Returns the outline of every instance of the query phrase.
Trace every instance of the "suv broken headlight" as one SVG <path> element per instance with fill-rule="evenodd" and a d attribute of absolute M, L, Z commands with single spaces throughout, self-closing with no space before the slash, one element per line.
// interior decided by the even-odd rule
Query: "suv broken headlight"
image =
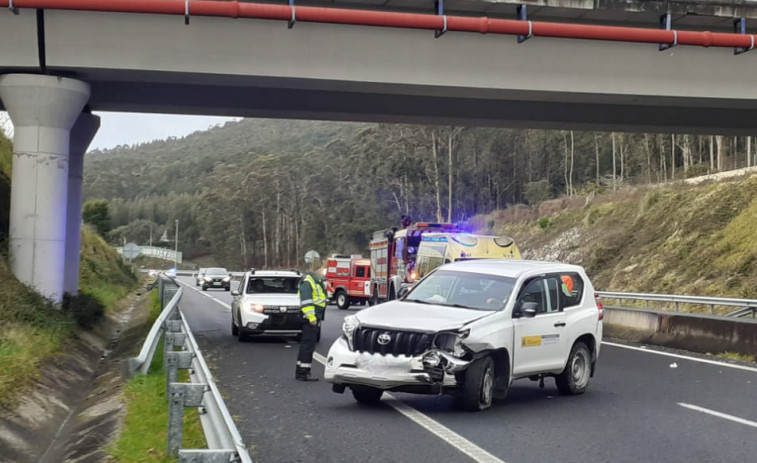
<path fill-rule="evenodd" d="M 437 334 L 434 340 L 434 346 L 451 354 L 456 357 L 461 358 L 465 356 L 467 352 L 462 343 L 463 340 L 467 338 L 469 334 L 469 330 L 468 329 L 457 332 L 444 332 Z"/>
<path fill-rule="evenodd" d="M 353 315 L 344 318 L 342 328 L 343 334 L 347 341 L 350 351 L 354 350 L 353 343 L 353 336 L 355 331 L 359 326 L 359 322 L 357 318 Z"/>

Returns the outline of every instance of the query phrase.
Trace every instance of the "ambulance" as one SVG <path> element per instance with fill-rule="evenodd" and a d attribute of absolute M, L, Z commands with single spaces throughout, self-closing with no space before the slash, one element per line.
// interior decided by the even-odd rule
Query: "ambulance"
<path fill-rule="evenodd" d="M 521 259 L 520 253 L 513 239 L 507 236 L 495 236 L 464 233 L 427 233 L 422 236 L 416 259 L 415 272 L 412 278 L 415 282 L 433 270 L 442 265 L 453 262 L 465 260 L 484 259 Z"/>

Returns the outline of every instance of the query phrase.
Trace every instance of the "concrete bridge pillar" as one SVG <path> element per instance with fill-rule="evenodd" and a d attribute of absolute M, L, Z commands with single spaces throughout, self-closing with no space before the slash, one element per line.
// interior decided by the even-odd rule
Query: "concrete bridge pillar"
<path fill-rule="evenodd" d="M 9 252 L 11 268 L 15 276 L 57 304 L 63 299 L 68 189 L 70 131 L 88 100 L 90 92 L 89 84 L 76 80 L 51 76 L 24 74 L 8 74 L 0 76 L 0 97 L 14 124 L 14 142 L 9 239 Z"/>
<path fill-rule="evenodd" d="M 84 155 L 100 126 L 100 117 L 82 112 L 70 132 L 68 184 L 67 203 L 66 232 L 65 266 L 64 277 L 64 292 L 74 295 L 78 293 L 80 255 L 81 241 L 82 199 L 82 186 Z"/>

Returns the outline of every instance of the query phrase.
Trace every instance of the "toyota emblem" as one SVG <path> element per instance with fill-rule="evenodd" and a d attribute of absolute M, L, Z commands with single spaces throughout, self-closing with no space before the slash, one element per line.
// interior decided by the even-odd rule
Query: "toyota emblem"
<path fill-rule="evenodd" d="M 385 332 L 385 333 L 380 334 L 377 339 L 378 344 L 381 345 L 386 345 L 390 343 L 391 339 L 391 338 L 390 334 Z"/>
<path fill-rule="evenodd" d="M 285 306 L 281 306 L 279 309 L 281 313 L 286 313 L 287 311 L 287 307 Z"/>

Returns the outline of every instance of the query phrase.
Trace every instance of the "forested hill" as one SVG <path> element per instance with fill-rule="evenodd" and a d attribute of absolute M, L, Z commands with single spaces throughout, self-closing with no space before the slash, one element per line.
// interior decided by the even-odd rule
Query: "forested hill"
<path fill-rule="evenodd" d="M 754 164 L 750 138 L 499 129 L 266 120 L 242 120 L 184 137 L 88 154 L 85 162 L 84 199 L 107 199 L 112 221 L 108 238 L 113 244 L 131 241 L 145 245 L 152 235 L 155 242 L 165 230 L 173 238 L 175 220 L 179 220 L 179 248 L 190 258 L 209 254 L 220 264 L 238 269 L 243 266 L 292 267 L 305 250 L 314 248 L 323 254 L 365 252 L 372 231 L 396 225 L 403 213 L 417 220 L 464 222 L 473 216 L 523 203 L 533 205 L 558 196 L 572 197 L 621 188 L 625 185 L 654 183 Z"/>
<path fill-rule="evenodd" d="M 216 163 L 245 163 L 251 156 L 275 152 L 306 153 L 325 146 L 332 141 L 342 139 L 349 142 L 363 125 L 359 124 L 255 119 L 248 119 L 237 122 L 231 122 L 194 133 L 182 138 L 171 137 L 167 139 L 130 146 L 122 146 L 106 151 L 94 150 L 87 154 L 85 168 L 84 196 L 88 199 L 132 199 L 172 193 L 186 193 L 193 194 L 199 192 L 203 178 L 211 172 Z"/>

